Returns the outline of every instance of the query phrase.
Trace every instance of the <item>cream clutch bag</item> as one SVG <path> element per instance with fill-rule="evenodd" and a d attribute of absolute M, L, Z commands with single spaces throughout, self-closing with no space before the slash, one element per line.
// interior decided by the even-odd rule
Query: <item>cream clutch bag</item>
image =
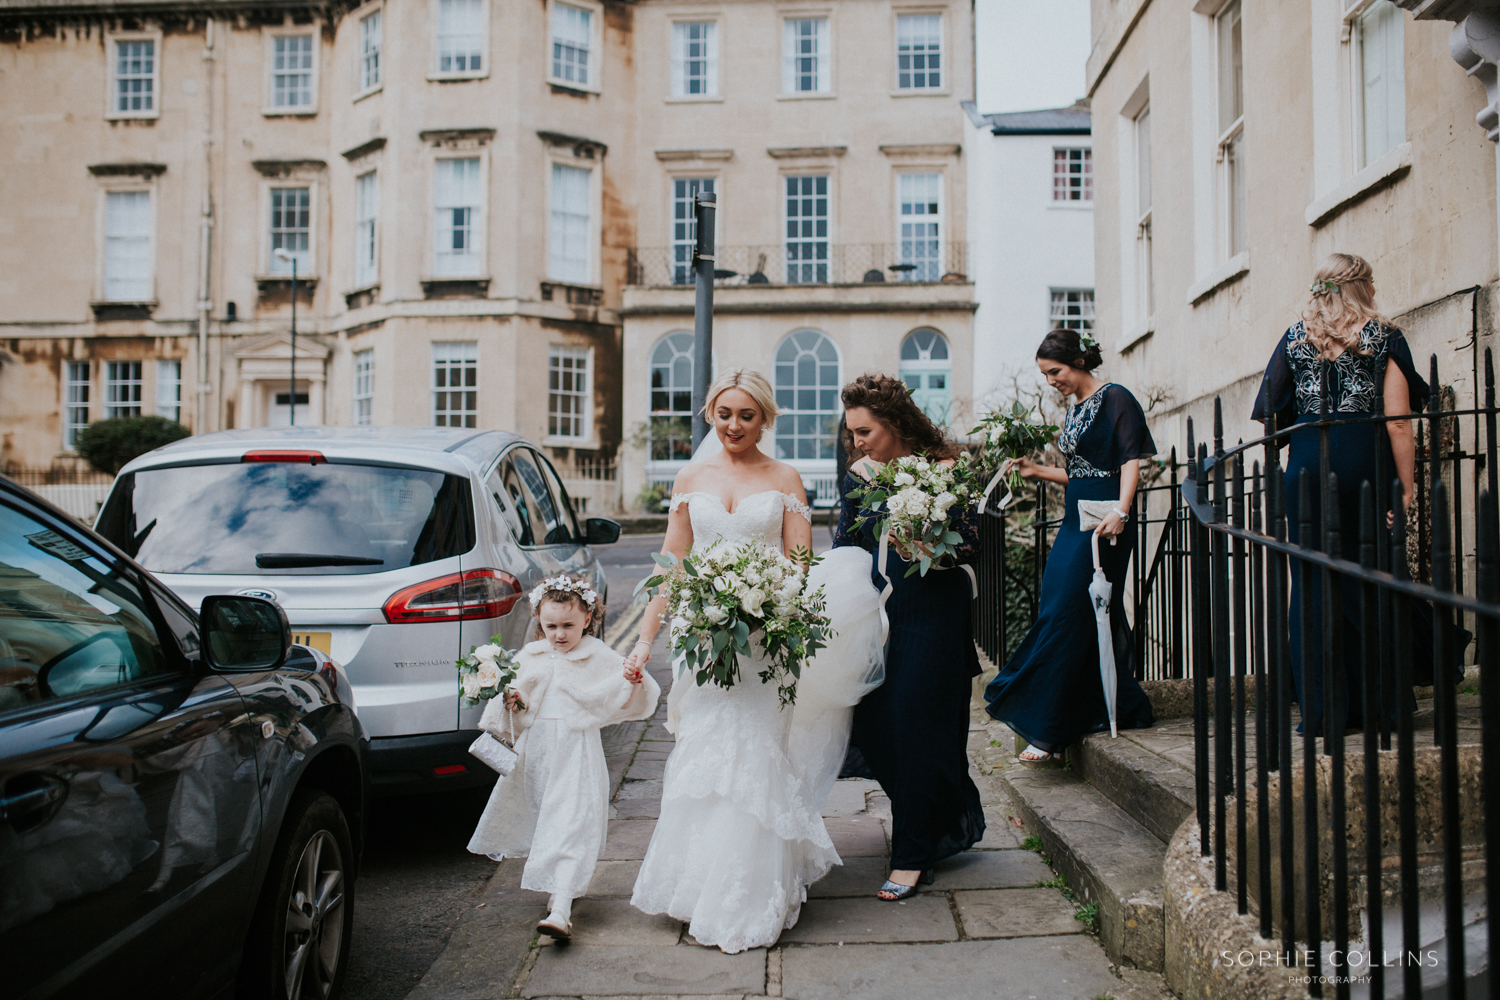
<path fill-rule="evenodd" d="M 1078 506 L 1080 531 L 1090 531 L 1096 529 L 1108 515 L 1114 513 L 1118 501 L 1098 500 L 1078 500 Z M 1116 544 L 1118 538 L 1110 537 L 1110 544 Z"/>

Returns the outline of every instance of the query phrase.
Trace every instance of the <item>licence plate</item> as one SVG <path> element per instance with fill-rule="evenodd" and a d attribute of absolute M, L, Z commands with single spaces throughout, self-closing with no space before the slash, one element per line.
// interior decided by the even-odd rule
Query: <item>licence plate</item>
<path fill-rule="evenodd" d="M 309 646 L 318 650 L 327 655 L 331 655 L 331 632 L 300 631 L 293 628 L 292 633 L 293 643 Z"/>

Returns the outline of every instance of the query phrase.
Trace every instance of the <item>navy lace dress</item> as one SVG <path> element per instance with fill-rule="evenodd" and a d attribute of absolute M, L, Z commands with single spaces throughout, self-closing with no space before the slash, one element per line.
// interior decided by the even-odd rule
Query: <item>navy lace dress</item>
<path fill-rule="evenodd" d="M 1337 478 L 1342 558 L 1358 562 L 1360 494 L 1365 481 L 1373 485 L 1380 519 L 1390 508 L 1392 481 L 1397 474 L 1384 424 L 1349 422 L 1384 413 L 1384 385 L 1388 364 L 1395 363 L 1405 378 L 1413 411 L 1424 407 L 1430 389 L 1416 371 L 1403 333 L 1372 320 L 1361 330 L 1359 351 L 1347 350 L 1331 361 L 1321 359 L 1307 339 L 1300 321 L 1287 330 L 1276 346 L 1265 373 L 1252 415 L 1258 422 L 1274 416 L 1277 429 L 1321 420 L 1325 402 L 1329 420 L 1341 422 L 1329 430 L 1329 463 Z M 1323 599 L 1320 572 L 1303 576 L 1299 562 L 1292 559 L 1289 619 L 1290 655 L 1297 700 L 1305 719 L 1313 719 L 1316 734 L 1322 735 L 1323 683 L 1321 625 Z M 1305 469 L 1310 480 L 1312 536 L 1303 543 L 1322 550 L 1319 432 L 1313 427 L 1291 433 L 1285 480 L 1289 540 L 1299 541 L 1301 513 L 1299 481 Z M 1363 699 L 1357 586 L 1348 580 L 1341 582 L 1342 642 L 1345 687 L 1338 713 L 1345 727 L 1362 726 Z M 1418 683 L 1431 683 L 1431 608 L 1422 603 L 1413 614 L 1414 674 Z M 1303 587 L 1312 589 L 1313 663 L 1303 663 Z M 1458 664 L 1471 635 L 1455 629 L 1450 647 Z M 1394 714 L 1394 701 L 1385 710 Z"/>
<path fill-rule="evenodd" d="M 984 836 L 985 822 L 977 788 L 970 777 L 967 747 L 972 679 L 981 671 L 972 638 L 970 575 L 955 567 L 905 577 L 908 564 L 891 546 L 888 556 L 893 591 L 886 606 L 890 623 L 884 684 L 867 695 L 855 709 L 851 740 L 891 801 L 893 817 L 890 866 L 894 870 L 926 870 L 945 858 L 969 848 Z M 853 545 L 878 553 L 875 520 L 853 527 L 862 510 L 852 493 L 862 484 L 856 473 L 848 472 L 843 487 L 844 498 L 833 545 Z M 958 548 L 958 563 L 974 562 L 979 552 L 978 518 L 970 511 L 953 515 L 953 526 L 964 539 Z M 872 563 L 872 583 L 883 589 L 886 580 Z"/>
<path fill-rule="evenodd" d="M 1068 460 L 1065 511 L 1044 571 L 1038 617 L 1016 651 L 985 690 L 988 712 L 1039 750 L 1058 753 L 1087 734 L 1110 730 L 1101 680 L 1097 624 L 1088 591 L 1093 574 L 1091 532 L 1079 528 L 1078 500 L 1119 500 L 1120 468 L 1125 462 L 1156 453 L 1140 404 L 1125 387 L 1108 383 L 1085 400 L 1069 408 L 1057 445 Z M 1154 720 L 1149 700 L 1134 677 L 1133 641 L 1122 603 L 1131 549 L 1123 541 L 1114 545 L 1100 542 L 1101 563 L 1113 588 L 1110 612 L 1117 679 L 1116 720 L 1118 730 L 1150 727 Z"/>

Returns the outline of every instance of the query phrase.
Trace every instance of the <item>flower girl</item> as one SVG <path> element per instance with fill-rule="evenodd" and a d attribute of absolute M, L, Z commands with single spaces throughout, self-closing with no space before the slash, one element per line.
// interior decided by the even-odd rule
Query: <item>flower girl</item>
<path fill-rule="evenodd" d="M 550 893 L 549 911 L 537 931 L 562 941 L 570 939 L 572 901 L 586 893 L 607 834 L 609 781 L 600 734 L 601 727 L 617 722 L 649 718 L 656 709 L 661 689 L 650 676 L 625 666 L 622 656 L 588 631 L 604 617 L 602 603 L 588 582 L 561 576 L 546 579 L 529 594 L 537 639 L 521 649 L 515 680 L 503 698 L 490 701 L 480 727 L 498 737 L 507 733 L 506 712 L 513 712 L 515 731 L 525 730 L 515 749 L 521 756 L 511 774 L 498 780 L 467 849 L 494 858 L 527 857 L 520 887 Z"/>

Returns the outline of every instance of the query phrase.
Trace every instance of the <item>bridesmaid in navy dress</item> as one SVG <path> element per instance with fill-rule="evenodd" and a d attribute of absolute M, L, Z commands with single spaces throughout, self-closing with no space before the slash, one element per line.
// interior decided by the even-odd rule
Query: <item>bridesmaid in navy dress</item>
<path fill-rule="evenodd" d="M 1099 526 L 1101 562 L 1113 589 L 1110 611 L 1117 679 L 1117 728 L 1147 728 L 1154 722 L 1150 702 L 1133 676 L 1133 645 L 1122 602 L 1131 548 L 1103 541 L 1121 535 L 1139 480 L 1139 460 L 1156 452 L 1140 405 L 1125 387 L 1100 381 L 1090 373 L 1103 362 L 1097 345 L 1083 343 L 1075 330 L 1057 329 L 1048 334 L 1037 351 L 1038 366 L 1051 387 L 1077 401 L 1069 408 L 1057 445 L 1068 461 L 1066 470 L 1022 460 L 1015 465 L 1024 477 L 1066 484 L 1065 512 L 1044 571 L 1038 618 L 1010 660 L 985 691 L 989 714 L 1007 725 L 1030 744 L 1021 755 L 1022 761 L 1037 762 L 1060 757 L 1063 750 L 1086 734 L 1110 730 L 1101 680 L 1097 624 L 1088 591 L 1093 574 L 1091 534 L 1079 528 L 1078 500 L 1113 501 L 1116 509 Z"/>
<path fill-rule="evenodd" d="M 974 845 L 984 836 L 985 822 L 977 788 L 969 776 L 967 746 L 972 678 L 981 672 L 972 637 L 970 575 L 954 567 L 975 560 L 979 552 L 977 518 L 971 510 L 953 513 L 952 524 L 962 537 L 956 562 L 934 567 L 925 575 L 905 576 L 909 563 L 893 544 L 889 549 L 889 578 L 893 590 L 886 606 L 890 621 L 884 684 L 865 697 L 855 709 L 851 739 L 890 799 L 893 816 L 889 878 L 876 895 L 892 902 L 910 896 L 936 863 Z M 854 528 L 862 510 L 852 493 L 869 474 L 871 465 L 919 452 L 934 460 L 952 460 L 959 453 L 912 400 L 904 382 L 887 376 L 863 375 L 842 389 L 850 454 L 863 454 L 846 475 L 835 546 L 855 545 L 877 553 L 874 519 Z M 872 583 L 883 588 L 887 580 L 878 566 L 872 568 Z"/>

